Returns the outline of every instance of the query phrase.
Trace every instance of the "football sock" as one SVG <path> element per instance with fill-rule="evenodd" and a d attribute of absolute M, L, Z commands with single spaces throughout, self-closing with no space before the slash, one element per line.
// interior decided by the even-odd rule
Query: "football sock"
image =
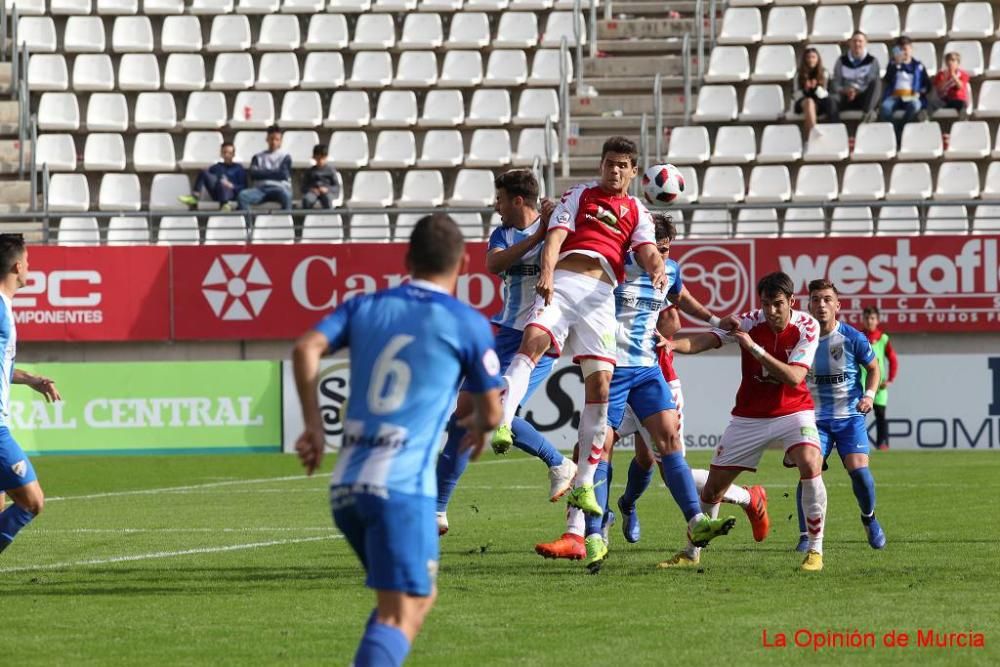
<path fill-rule="evenodd" d="M 446 443 L 438 458 L 436 471 L 438 488 L 437 505 L 437 511 L 442 512 L 446 511 L 451 497 L 470 460 L 472 449 L 459 452 L 459 446 L 467 431 L 456 424 L 454 414 L 448 423 Z"/>
<path fill-rule="evenodd" d="M 355 667 L 397 667 L 403 664 L 410 648 L 410 644 L 403 632 L 397 628 L 375 621 L 368 626 L 355 654 L 353 663 Z"/>
<path fill-rule="evenodd" d="M 580 453 L 575 486 L 594 484 L 594 475 L 602 457 L 607 430 L 608 402 L 596 402 L 586 403 L 582 411 L 579 430 Z"/>
<path fill-rule="evenodd" d="M 661 468 L 668 487 L 676 503 L 681 510 L 686 520 L 690 521 L 701 512 L 698 493 L 687 462 L 680 451 L 661 456 Z"/>
<path fill-rule="evenodd" d="M 802 484 L 800 480 L 796 490 L 796 501 L 799 529 L 800 535 L 807 535 L 806 522 L 802 501 Z"/>
<path fill-rule="evenodd" d="M 600 507 L 605 508 L 607 504 L 608 494 L 608 476 L 609 466 L 607 461 L 600 461 L 596 467 L 593 480 L 597 502 Z M 601 534 L 602 530 L 602 516 L 586 515 L 585 520 L 585 535 Z"/>
<path fill-rule="evenodd" d="M 540 459 L 549 467 L 558 466 L 563 462 L 563 455 L 525 419 L 516 416 L 511 423 L 514 439 L 514 446 Z"/>
<path fill-rule="evenodd" d="M 610 501 L 611 492 L 613 480 L 613 463 L 607 460 L 606 464 L 608 469 L 606 486 L 605 501 L 603 506 L 604 510 L 604 517 L 609 517 Z"/>
<path fill-rule="evenodd" d="M 11 544 L 18 532 L 35 518 L 34 514 L 16 504 L 12 504 L 0 514 L 0 553 L 4 550 Z"/>
<path fill-rule="evenodd" d="M 629 466 L 626 486 L 622 496 L 622 505 L 627 508 L 634 509 L 635 504 L 648 487 L 653 477 L 653 472 L 651 468 L 647 470 L 642 467 L 634 456 Z"/>
<path fill-rule="evenodd" d="M 827 507 L 827 493 L 821 474 L 813 478 L 801 480 L 802 494 L 802 504 L 805 515 L 809 542 L 809 549 L 822 553 L 823 547 L 823 537 L 825 518 Z"/>
<path fill-rule="evenodd" d="M 585 527 L 585 513 L 577 507 L 567 506 L 567 522 L 566 533 L 576 535 L 580 537 L 584 537 Z"/>
<path fill-rule="evenodd" d="M 527 392 L 531 375 L 536 365 L 527 356 L 518 352 L 513 358 L 508 367 L 504 377 L 507 389 L 502 402 L 503 414 L 501 424 L 511 425 L 522 400 Z"/>
<path fill-rule="evenodd" d="M 865 466 L 849 472 L 852 482 L 853 491 L 861 511 L 862 517 L 869 518 L 874 514 L 875 508 L 875 495 L 874 480 L 870 472 L 869 468 Z"/>

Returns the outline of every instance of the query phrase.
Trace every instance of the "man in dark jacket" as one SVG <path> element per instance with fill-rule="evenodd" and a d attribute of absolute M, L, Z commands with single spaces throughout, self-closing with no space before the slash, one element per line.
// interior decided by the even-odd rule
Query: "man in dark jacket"
<path fill-rule="evenodd" d="M 332 201 L 338 198 L 340 191 L 340 184 L 337 173 L 327 162 L 328 154 L 328 147 L 324 144 L 318 144 L 314 147 L 313 154 L 314 166 L 305 172 L 302 179 L 301 189 L 303 197 L 302 202 L 302 209 L 313 209 L 318 202 L 322 208 L 328 209 L 332 207 Z"/>
<path fill-rule="evenodd" d="M 880 65 L 876 58 L 867 51 L 867 38 L 864 32 L 856 31 L 850 40 L 847 52 L 836 61 L 830 87 L 831 98 L 830 113 L 831 122 L 839 122 L 839 112 L 845 110 L 858 110 L 864 113 L 866 123 L 875 120 L 875 106 L 880 100 Z"/>
<path fill-rule="evenodd" d="M 926 96 L 930 81 L 925 66 L 914 58 L 911 39 L 903 35 L 897 41 L 893 51 L 894 62 L 890 63 L 885 75 L 880 115 L 882 121 L 893 122 L 896 131 L 897 141 L 900 141 L 905 124 L 924 112 L 927 102 Z M 902 119 L 896 120 L 893 113 L 898 110 L 905 111 Z"/>
<path fill-rule="evenodd" d="M 221 145 L 221 161 L 200 172 L 195 182 L 192 194 L 179 196 L 178 200 L 182 203 L 189 206 L 195 206 L 205 194 L 220 204 L 224 210 L 230 210 L 238 196 L 247 186 L 247 178 L 246 171 L 240 163 L 234 162 L 235 150 L 234 145 L 230 142 L 226 142 Z"/>
<path fill-rule="evenodd" d="M 292 184 L 291 177 L 292 160 L 290 154 L 281 149 L 283 134 L 278 126 L 268 127 L 266 138 L 268 149 L 253 156 L 249 172 L 254 181 L 254 187 L 244 190 L 238 197 L 240 209 L 246 210 L 255 205 L 269 201 L 277 201 L 283 210 L 291 209 Z"/>

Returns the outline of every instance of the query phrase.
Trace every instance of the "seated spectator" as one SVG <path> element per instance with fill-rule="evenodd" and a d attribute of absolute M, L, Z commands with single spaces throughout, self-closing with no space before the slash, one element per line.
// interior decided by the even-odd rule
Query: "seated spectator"
<path fill-rule="evenodd" d="M 279 126 L 272 126 L 267 129 L 266 138 L 268 149 L 253 156 L 248 174 L 254 181 L 254 187 L 243 190 L 238 196 L 239 208 L 244 210 L 261 203 L 271 201 L 278 202 L 283 210 L 290 210 L 292 193 L 291 176 L 292 160 L 290 154 L 281 149 L 283 134 Z"/>
<path fill-rule="evenodd" d="M 804 116 L 803 126 L 807 141 L 816 124 L 817 116 L 829 116 L 829 94 L 827 90 L 827 76 L 819 53 L 815 48 L 809 47 L 803 52 L 802 59 L 793 86 L 794 112 Z"/>
<path fill-rule="evenodd" d="M 328 148 L 326 144 L 318 144 L 314 147 L 313 154 L 314 166 L 305 172 L 302 179 L 301 190 L 303 194 L 302 209 L 314 209 L 318 202 L 321 208 L 327 209 L 332 208 L 332 201 L 340 194 L 340 185 L 337 173 L 331 166 L 327 164 Z"/>
<path fill-rule="evenodd" d="M 956 110 L 962 119 L 966 116 L 969 103 L 969 84 L 970 78 L 968 73 L 960 67 L 962 57 L 956 52 L 950 52 L 945 55 L 945 67 L 938 72 L 932 83 L 934 92 L 937 99 L 936 108 L 946 108 Z"/>
<path fill-rule="evenodd" d="M 908 37 L 902 36 L 897 41 L 892 53 L 894 61 L 888 66 L 884 81 L 883 99 L 881 104 L 880 119 L 894 124 L 897 140 L 901 140 L 904 125 L 918 117 L 925 119 L 929 81 L 926 69 L 912 54 L 912 42 Z M 898 110 L 903 110 L 904 114 L 901 120 L 894 119 L 894 113 Z"/>
<path fill-rule="evenodd" d="M 864 122 L 870 122 L 876 119 L 875 107 L 880 98 L 880 65 L 876 58 L 867 51 L 867 38 L 864 32 L 856 31 L 850 39 L 847 52 L 838 59 L 834 67 L 833 77 L 830 87 L 830 101 L 829 116 L 831 122 L 839 122 L 839 112 L 845 110 L 856 110 L 864 112 Z"/>
<path fill-rule="evenodd" d="M 185 205 L 194 206 L 206 195 L 220 204 L 223 210 L 231 210 L 234 206 L 237 196 L 247 187 L 247 180 L 246 171 L 240 163 L 234 162 L 235 150 L 234 145 L 230 142 L 226 142 L 221 145 L 220 155 L 221 161 L 200 172 L 195 182 L 192 194 L 179 196 L 178 200 Z"/>

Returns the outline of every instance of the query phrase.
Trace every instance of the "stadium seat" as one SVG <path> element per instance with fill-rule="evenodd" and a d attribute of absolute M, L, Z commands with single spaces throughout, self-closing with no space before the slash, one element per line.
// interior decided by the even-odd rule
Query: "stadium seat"
<path fill-rule="evenodd" d="M 768 12 L 767 28 L 763 38 L 764 43 L 796 43 L 804 41 L 808 33 L 805 10 L 801 7 L 774 7 Z"/>
<path fill-rule="evenodd" d="M 27 16 L 19 18 L 16 32 L 19 46 L 26 43 L 30 54 L 55 52 L 57 43 L 55 23 L 50 16 Z"/>
<path fill-rule="evenodd" d="M 77 164 L 77 153 L 73 136 L 69 134 L 40 134 L 35 145 L 35 159 L 38 166 L 47 165 L 50 171 L 75 171 Z"/>
<path fill-rule="evenodd" d="M 247 230 L 245 217 L 241 215 L 231 215 L 227 216 L 215 215 L 209 217 L 206 224 L 204 243 L 208 245 L 243 244 L 247 242 Z"/>
<path fill-rule="evenodd" d="M 312 128 L 321 126 L 323 121 L 323 112 L 321 99 L 319 93 L 315 91 L 289 91 L 284 94 L 278 124 L 285 128 Z"/>
<path fill-rule="evenodd" d="M 718 46 L 712 49 L 708 69 L 704 77 L 705 83 L 734 83 L 746 81 L 750 75 L 750 60 L 746 46 L 734 45 L 736 46 Z"/>
<path fill-rule="evenodd" d="M 106 211 L 140 211 L 142 200 L 139 179 L 136 174 L 118 174 L 110 173 L 104 175 L 101 181 L 98 199 L 99 210 Z"/>
<path fill-rule="evenodd" d="M 996 234 L 1000 233 L 1000 206 L 992 205 L 978 205 L 975 214 L 972 224 L 972 234 Z"/>
<path fill-rule="evenodd" d="M 405 213 L 397 215 L 394 227 L 393 240 L 404 242 L 408 241 L 416 224 L 424 214 Z"/>
<path fill-rule="evenodd" d="M 104 24 L 100 17 L 92 16 L 72 16 L 67 19 L 62 33 L 63 43 L 63 52 L 68 53 L 100 53 L 106 51 L 106 40 Z"/>
<path fill-rule="evenodd" d="M 499 90 L 479 89 L 473 93 L 468 114 L 464 123 L 470 127 L 483 127 L 509 125 L 511 119 L 511 104 L 508 90 Z"/>
<path fill-rule="evenodd" d="M 984 73 L 985 76 L 989 78 L 996 78 L 1000 77 L 1000 40 L 993 42 L 990 52 L 989 66 Z"/>
<path fill-rule="evenodd" d="M 779 225 L 777 211 L 772 208 L 762 208 L 758 209 L 741 209 L 738 214 L 736 223 L 734 236 L 739 238 L 752 237 L 777 237 L 779 233 Z"/>
<path fill-rule="evenodd" d="M 239 162 L 249 167 L 253 156 L 265 148 L 266 144 L 266 132 L 257 130 L 243 130 L 235 133 L 233 140 L 235 157 L 234 161 Z"/>
<path fill-rule="evenodd" d="M 375 0 L 371 11 L 380 12 L 389 12 L 400 13 L 414 11 L 416 10 L 417 0 Z"/>
<path fill-rule="evenodd" d="M 825 215 L 823 209 L 818 207 L 799 207 L 786 209 L 782 229 L 782 237 L 820 237 L 825 235 L 826 231 Z"/>
<path fill-rule="evenodd" d="M 468 11 L 483 11 L 498 12 L 507 8 L 510 0 L 466 0 L 464 9 Z"/>
<path fill-rule="evenodd" d="M 342 219 L 340 215 L 318 214 L 310 214 L 303 217 L 300 241 L 304 243 L 311 242 L 338 242 L 344 239 Z"/>
<path fill-rule="evenodd" d="M 417 162 L 417 166 L 422 168 L 431 167 L 439 168 L 456 167 L 463 163 L 465 152 L 461 133 L 457 130 L 430 130 L 424 135 L 423 146 L 420 158 Z"/>
<path fill-rule="evenodd" d="M 173 53 L 168 56 L 164 70 L 164 89 L 171 91 L 196 91 L 204 89 L 207 83 L 204 59 L 200 54 L 183 54 Z"/>
<path fill-rule="evenodd" d="M 803 157 L 804 162 L 833 162 L 845 160 L 849 153 L 849 144 L 846 125 L 840 123 L 823 123 L 814 127 L 807 143 Z"/>
<path fill-rule="evenodd" d="M 297 16 L 272 14 L 263 17 L 260 26 L 259 36 L 254 47 L 259 51 L 293 51 L 299 48 L 301 41 L 299 22 Z"/>
<path fill-rule="evenodd" d="M 323 52 L 321 53 L 310 53 L 306 56 L 300 88 L 305 89 L 337 89 L 343 86 L 345 82 L 345 72 L 342 54 L 334 52 Z"/>
<path fill-rule="evenodd" d="M 877 123 L 863 123 L 859 125 L 856 133 L 853 153 L 851 157 L 853 161 L 888 161 L 894 159 L 897 152 L 895 131 L 892 124 L 888 122 L 879 122 Z"/>
<path fill-rule="evenodd" d="M 310 19 L 304 48 L 308 50 L 338 50 L 347 48 L 349 41 L 349 32 L 346 17 L 342 14 L 315 14 Z"/>
<path fill-rule="evenodd" d="M 451 23 L 448 40 L 445 46 L 449 49 L 478 49 L 483 48 L 490 44 L 491 34 L 487 15 L 483 13 L 470 12 L 454 13 Z"/>
<path fill-rule="evenodd" d="M 329 153 L 329 162 L 335 167 L 341 169 L 354 169 L 363 167 L 368 164 L 369 154 L 368 136 L 366 132 L 353 130 L 339 130 L 332 133 L 328 147 Z"/>
<path fill-rule="evenodd" d="M 126 91 L 148 91 L 159 90 L 161 83 L 161 79 L 158 61 L 156 56 L 150 53 L 131 53 L 122 55 L 119 63 L 118 84 L 118 89 Z"/>
<path fill-rule="evenodd" d="M 737 106 L 736 89 L 730 85 L 705 85 L 700 88 L 697 99 L 697 106 L 693 118 L 696 123 L 713 122 L 725 122 L 735 120 L 737 116 Z"/>
<path fill-rule="evenodd" d="M 350 48 L 354 50 L 384 50 L 393 48 L 395 44 L 395 26 L 392 15 L 384 14 L 363 14 L 358 17 L 350 44 Z"/>
<path fill-rule="evenodd" d="M 964 235 L 969 233 L 969 215 L 966 207 L 961 205 L 933 205 L 928 207 L 926 224 L 924 232 L 925 235 L 940 235 L 944 234 L 955 235 Z"/>
<path fill-rule="evenodd" d="M 496 36 L 491 45 L 495 48 L 508 48 L 519 49 L 532 48 L 537 45 L 539 37 L 537 20 L 535 12 L 507 11 L 500 15 Z"/>
<path fill-rule="evenodd" d="M 506 129 L 478 129 L 473 132 L 470 140 L 468 153 L 465 160 L 466 167 L 498 167 L 508 165 L 512 157 L 510 138 Z"/>
<path fill-rule="evenodd" d="M 298 86 L 300 78 L 299 64 L 297 56 L 291 52 L 268 52 L 261 56 L 259 69 L 255 88 L 269 90 L 287 90 Z"/>
<path fill-rule="evenodd" d="M 823 164 L 825 165 L 805 165 L 800 168 L 796 180 L 796 186 L 792 198 L 795 202 L 827 202 L 837 198 L 839 190 L 837 172 L 833 165 Z"/>
<path fill-rule="evenodd" d="M 908 5 L 904 33 L 913 40 L 932 40 L 944 38 L 947 26 L 944 5 L 939 2 L 927 2 L 925 3 L 913 3 Z"/>
<path fill-rule="evenodd" d="M 980 182 L 979 171 L 976 163 L 969 161 L 958 161 L 941 163 L 937 176 L 937 185 L 933 197 L 937 200 L 965 200 L 978 198 L 980 194 Z"/>
<path fill-rule="evenodd" d="M 241 52 L 248 51 L 252 45 L 251 30 L 249 20 L 245 15 L 220 15 L 214 17 L 211 25 L 210 36 L 205 48 L 209 52 L 224 52 L 229 51 Z"/>
<path fill-rule="evenodd" d="M 478 213 L 473 213 L 459 213 L 451 214 L 466 240 L 482 240 L 484 237 L 484 228 L 482 215 Z"/>
<path fill-rule="evenodd" d="M 96 0 L 96 6 L 97 14 L 102 15 L 133 15 L 138 13 L 139 0 Z"/>
<path fill-rule="evenodd" d="M 401 54 L 397 63 L 396 76 L 392 83 L 394 87 L 407 89 L 416 88 L 425 88 L 435 85 L 438 79 L 438 66 L 436 54 L 432 51 L 406 51 Z"/>
<path fill-rule="evenodd" d="M 901 22 L 897 7 L 892 4 L 865 4 L 861 10 L 858 26 L 858 29 L 867 34 L 869 40 L 874 42 L 896 40 L 901 34 Z"/>
<path fill-rule="evenodd" d="M 487 64 L 484 85 L 489 86 L 515 87 L 525 85 L 527 78 L 527 59 L 524 51 L 504 49 L 491 51 Z"/>
<path fill-rule="evenodd" d="M 192 131 L 186 133 L 184 137 L 184 145 L 182 157 L 178 165 L 183 169 L 201 169 L 209 166 L 219 160 L 220 147 L 223 142 L 223 138 L 221 132 L 207 131 Z"/>
<path fill-rule="evenodd" d="M 558 86 L 564 77 L 568 82 L 572 82 L 573 78 L 572 60 L 568 56 L 564 60 L 562 70 L 560 66 L 560 51 L 556 49 L 537 49 L 534 53 L 530 75 L 527 82 L 528 86 Z"/>
<path fill-rule="evenodd" d="M 177 197 L 191 194 L 191 185 L 186 174 L 160 173 L 153 176 L 150 187 L 149 206 L 150 211 L 163 210 L 175 210 L 179 208 Z"/>
<path fill-rule="evenodd" d="M 129 115 L 125 96 L 120 93 L 94 93 L 88 98 L 86 122 L 87 130 L 91 132 L 123 132 L 127 130 L 129 125 Z"/>
<path fill-rule="evenodd" d="M 463 124 L 465 116 L 464 101 L 461 92 L 456 90 L 432 90 L 427 93 L 424 101 L 422 114 L 417 123 L 419 127 L 453 127 Z"/>
<path fill-rule="evenodd" d="M 940 124 L 936 122 L 929 122 L 925 123 L 908 123 L 904 126 L 900 149 L 897 156 L 899 160 L 930 160 L 940 158 L 943 153 L 943 141 Z"/>
<path fill-rule="evenodd" d="M 952 39 L 985 39 L 994 35 L 995 24 L 993 16 L 992 5 L 988 2 L 975 2 L 964 1 L 956 3 L 952 19 L 951 29 L 947 35 Z"/>
<path fill-rule="evenodd" d="M 336 14 L 358 14 L 371 10 L 372 6 L 372 0 L 330 0 L 330 4 L 326 5 L 326 11 Z"/>
<path fill-rule="evenodd" d="M 28 83 L 32 92 L 55 91 L 65 91 L 69 85 L 69 75 L 65 57 L 60 54 L 37 54 L 30 58 L 28 64 Z"/>
<path fill-rule="evenodd" d="M 442 73 L 438 84 L 443 87 L 472 87 L 480 85 L 483 80 L 481 55 L 476 51 L 458 51 L 450 50 L 446 52 L 442 68 Z"/>
<path fill-rule="evenodd" d="M 367 51 L 361 51 L 354 56 L 351 75 L 347 82 L 347 87 L 358 88 L 381 88 L 390 85 L 393 79 L 391 55 L 387 52 Z"/>
<path fill-rule="evenodd" d="M 255 15 L 270 14 L 277 12 L 280 6 L 280 0 L 238 0 L 236 12 L 242 14 L 251 14 Z"/>
<path fill-rule="evenodd" d="M 785 105 L 783 91 L 781 86 L 776 84 L 760 84 L 748 86 L 745 91 L 742 110 L 739 116 L 739 121 L 774 121 L 779 119 L 784 115 Z"/>
<path fill-rule="evenodd" d="M 92 9 L 91 0 L 50 0 L 49 5 L 49 14 L 56 16 L 89 15 Z M 23 16 L 30 14 L 45 14 L 45 2 L 42 0 L 38 3 L 40 9 L 36 12 L 27 12 L 24 8 L 27 3 L 18 3 L 19 14 Z"/>
<path fill-rule="evenodd" d="M 119 16 L 114 21 L 112 35 L 112 48 L 115 53 L 148 53 L 153 51 L 153 44 L 154 40 L 152 24 L 149 18 L 145 16 Z"/>
<path fill-rule="evenodd" d="M 370 122 L 370 108 L 368 95 L 360 91 L 345 91 L 341 90 L 334 93 L 332 97 L 327 118 L 324 123 L 324 127 L 343 128 L 355 128 L 366 127 Z"/>
<path fill-rule="evenodd" d="M 209 87 L 215 90 L 245 90 L 253 87 L 256 77 L 253 59 L 249 53 L 221 53 L 216 57 L 212 80 Z"/>
<path fill-rule="evenodd" d="M 408 170 L 404 178 L 400 197 L 397 201 L 397 205 L 401 207 L 434 207 L 442 205 L 445 197 L 443 180 L 440 172 L 436 170 Z"/>
<path fill-rule="evenodd" d="M 492 171 L 485 169 L 460 169 L 455 180 L 452 197 L 448 201 L 448 205 L 464 207 L 485 207 L 492 206 L 495 200 L 494 176 Z"/>
<path fill-rule="evenodd" d="M 176 155 L 173 138 L 168 132 L 140 132 L 135 137 L 133 148 L 133 154 L 132 166 L 136 172 L 150 172 L 171 171 L 176 168 Z"/>
<path fill-rule="evenodd" d="M 933 42 L 913 42 L 913 53 L 915 58 L 925 65 L 928 73 L 935 72 L 938 70 L 937 48 Z M 884 77 L 884 68 L 882 74 Z"/>
<path fill-rule="evenodd" d="M 195 91 L 188 96 L 185 115 L 182 125 L 188 129 L 211 129 L 220 128 L 226 125 L 228 116 L 225 96 L 222 92 L 202 91 Z"/>
<path fill-rule="evenodd" d="M 78 92 L 83 91 L 107 92 L 114 90 L 115 86 L 114 72 L 110 56 L 103 54 L 82 54 L 75 57 L 73 71 L 73 89 Z"/>
<path fill-rule="evenodd" d="M 87 211 L 90 207 L 90 192 L 87 177 L 83 174 L 53 174 L 50 179 L 49 192 L 49 211 Z"/>
<path fill-rule="evenodd" d="M 274 244 L 295 242 L 295 232 L 291 215 L 285 214 L 263 214 L 254 217 L 251 235 L 251 243 L 270 243 Z"/>
<path fill-rule="evenodd" d="M 854 19 L 850 7 L 843 5 L 822 5 L 816 9 L 813 18 L 813 29 L 809 36 L 810 42 L 828 42 L 841 43 L 847 41 L 855 30 Z"/>
<path fill-rule="evenodd" d="M 394 200 L 393 183 L 389 171 L 360 171 L 354 178 L 351 197 L 347 204 L 352 207 L 384 207 L 391 206 Z"/>
<path fill-rule="evenodd" d="M 398 45 L 400 49 L 436 49 L 441 47 L 444 41 L 444 36 L 441 18 L 438 14 L 416 13 L 406 15 Z"/>
<path fill-rule="evenodd" d="M 388 241 L 390 237 L 390 223 L 388 215 L 380 214 L 357 214 L 351 216 L 349 226 L 349 236 L 352 241 Z"/>
<path fill-rule="evenodd" d="M 730 126 L 726 125 L 719 128 L 715 138 L 714 151 L 711 158 L 712 164 L 744 164 L 752 161 L 756 155 L 756 137 L 752 126 Z"/>
<path fill-rule="evenodd" d="M 701 164 L 708 161 L 711 151 L 708 131 L 705 127 L 697 126 L 677 126 L 670 131 L 667 162 L 675 165 L 692 164 Z"/>
<path fill-rule="evenodd" d="M 197 218 L 193 216 L 163 216 L 159 222 L 157 232 L 157 243 L 161 245 L 197 245 L 200 241 L 200 232 Z"/>
<path fill-rule="evenodd" d="M 241 91 L 236 95 L 233 105 L 232 114 L 229 120 L 229 125 L 234 129 L 264 129 L 274 124 L 275 112 L 273 97 L 270 93 L 257 91 Z"/>
<path fill-rule="evenodd" d="M 983 52 L 982 45 L 979 41 L 964 40 L 960 41 L 953 41 L 946 43 L 942 53 L 946 53 L 954 51 L 959 53 L 961 58 L 961 67 L 968 72 L 971 77 L 977 77 L 983 74 L 985 70 L 985 62 Z"/>
<path fill-rule="evenodd" d="M 46 92 L 41 95 L 38 105 L 38 128 L 43 131 L 58 131 L 77 130 L 80 125 L 80 113 L 77 96 L 71 93 L 53 92 Z"/>
<path fill-rule="evenodd" d="M 705 172 L 700 197 L 701 203 L 735 203 L 743 201 L 745 194 L 743 170 L 738 166 L 709 166 Z"/>
<path fill-rule="evenodd" d="M 537 156 L 544 163 L 559 161 L 559 138 L 555 130 L 551 128 L 547 139 L 544 128 L 527 128 L 520 131 L 515 152 L 512 157 L 513 166 L 529 167 L 533 165 L 534 160 Z M 546 141 L 548 141 L 548 160 L 546 156 Z"/>
<path fill-rule="evenodd" d="M 693 212 L 687 237 L 692 238 L 729 237 L 733 234 L 729 211 L 725 209 L 698 209 Z"/>
<path fill-rule="evenodd" d="M 847 166 L 844 172 L 839 196 L 842 201 L 863 201 L 884 199 L 885 194 L 885 183 L 883 170 L 881 164 L 875 163 L 852 163 Z"/>
<path fill-rule="evenodd" d="M 745 200 L 748 203 L 782 202 L 790 200 L 792 192 L 790 175 L 787 167 L 783 165 L 754 166 L 750 174 L 748 190 Z"/>
<path fill-rule="evenodd" d="M 898 163 L 893 166 L 890 178 L 890 183 L 886 198 L 891 201 L 925 199 L 929 199 L 932 193 L 931 172 L 930 167 L 925 163 Z"/>
<path fill-rule="evenodd" d="M 203 43 L 201 26 L 197 16 L 166 16 L 162 22 L 160 37 L 160 48 L 165 52 L 170 53 L 185 52 L 198 53 L 203 49 Z"/>
<path fill-rule="evenodd" d="M 150 243 L 150 231 L 146 218 L 131 216 L 116 216 L 109 219 L 106 235 L 107 245 L 144 245 Z"/>
<path fill-rule="evenodd" d="M 975 111 L 975 116 L 983 118 L 993 118 L 1000 117 L 1000 81 L 987 80 L 981 85 Z"/>
<path fill-rule="evenodd" d="M 283 0 L 280 12 L 290 14 L 301 14 L 314 15 L 323 11 L 325 4 L 325 0 Z"/>
<path fill-rule="evenodd" d="M 730 7 L 724 12 L 721 28 L 716 42 L 721 45 L 752 45 L 761 41 L 763 34 L 763 25 L 760 11 L 755 8 L 742 8 Z"/>
<path fill-rule="evenodd" d="M 917 208 L 913 206 L 886 206 L 881 207 L 879 214 L 878 223 L 875 236 L 916 235 L 920 230 L 920 222 Z"/>
<path fill-rule="evenodd" d="M 871 236 L 874 232 L 874 222 L 871 209 L 867 207 L 854 207 L 838 206 L 833 209 L 831 219 L 830 236 Z"/>
<path fill-rule="evenodd" d="M 526 89 L 521 92 L 518 100 L 517 113 L 513 119 L 513 123 L 520 126 L 533 125 L 544 125 L 547 120 L 551 120 L 555 125 L 559 120 L 559 100 L 556 91 L 552 89 Z"/>
<path fill-rule="evenodd" d="M 374 127 L 410 127 L 416 124 L 418 113 L 416 96 L 413 91 L 399 91 L 392 90 L 380 92 L 375 116 L 370 123 Z"/>
<path fill-rule="evenodd" d="M 314 148 L 320 141 L 318 134 L 311 130 L 292 130 L 284 132 L 282 148 L 289 153 L 292 158 L 292 165 L 294 169 L 306 169 L 313 166 L 314 162 L 312 157 Z"/>
<path fill-rule="evenodd" d="M 457 12 L 463 8 L 464 0 L 421 0 L 417 11 L 426 12 L 442 12 L 444 13 Z"/>
<path fill-rule="evenodd" d="M 690 204 L 698 201 L 700 193 L 698 171 L 692 166 L 678 166 L 678 169 L 684 179 L 685 187 L 683 192 L 676 198 L 675 203 L 679 205 Z"/>
<path fill-rule="evenodd" d="M 100 243 L 100 230 L 96 218 L 90 217 L 65 217 L 60 219 L 56 237 L 56 242 L 60 245 L 69 246 L 96 245 Z"/>
<path fill-rule="evenodd" d="M 755 65 L 751 80 L 756 83 L 775 82 L 784 83 L 792 80 L 797 69 L 797 64 L 794 50 L 791 45 L 763 45 L 758 48 L 755 61 Z"/>
<path fill-rule="evenodd" d="M 782 125 L 772 124 L 766 126 L 762 134 L 760 151 L 757 156 L 757 163 L 780 163 L 795 162 L 801 159 L 803 151 L 802 138 L 800 128 L 795 125 Z"/>
<path fill-rule="evenodd" d="M 808 43 L 807 48 L 815 48 L 819 54 L 824 67 L 827 71 L 828 75 L 832 77 L 833 72 L 836 62 L 846 50 L 840 44 L 830 43 Z M 867 48 L 869 53 L 875 54 L 875 44 L 869 43 Z M 772 45 L 772 48 L 785 47 L 791 45 Z M 797 72 L 798 62 L 796 59 L 794 68 Z"/>
<path fill-rule="evenodd" d="M 511 10 L 520 11 L 524 10 L 537 11 L 553 9 L 554 0 L 510 0 L 508 8 Z M 588 3 L 582 3 L 582 8 L 588 8 Z"/>
<path fill-rule="evenodd" d="M 990 162 L 987 171 L 981 196 L 982 199 L 995 200 L 1000 199 L 1000 162 Z"/>
<path fill-rule="evenodd" d="M 579 40 L 582 45 L 587 43 L 586 26 L 582 12 L 574 28 L 573 11 L 552 11 L 548 16 L 539 46 L 558 49 L 564 37 L 569 47 L 575 47 L 577 43 L 577 34 L 579 34 Z"/>
<path fill-rule="evenodd" d="M 232 12 L 234 8 L 234 0 L 192 0 L 191 4 L 188 9 L 188 12 L 195 15 L 205 15 L 212 16 L 220 14 L 227 14 Z"/>

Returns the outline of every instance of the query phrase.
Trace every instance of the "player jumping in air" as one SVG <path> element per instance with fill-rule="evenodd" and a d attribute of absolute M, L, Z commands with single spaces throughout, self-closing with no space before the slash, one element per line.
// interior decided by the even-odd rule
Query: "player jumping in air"
<path fill-rule="evenodd" d="M 869 442 L 865 417 L 872 409 L 875 396 L 881 381 L 879 362 L 866 336 L 848 324 L 837 320 L 840 307 L 838 291 L 833 283 L 820 279 L 809 283 L 809 311 L 820 324 L 820 336 L 813 369 L 806 377 L 815 405 L 820 441 L 823 448 L 824 466 L 827 458 L 836 449 L 851 479 L 854 493 L 861 511 L 861 520 L 872 548 L 881 549 L 886 545 L 886 537 L 875 515 L 875 486 L 869 467 Z M 808 549 L 808 535 L 802 505 L 800 484 L 797 499 L 800 531 L 799 552 Z M 867 370 L 864 390 L 861 378 L 862 369 Z"/>
<path fill-rule="evenodd" d="M 485 443 L 485 433 L 495 427 L 500 417 L 500 370 L 488 321 L 451 295 L 468 260 L 461 232 L 450 217 L 440 214 L 420 219 L 412 232 L 406 262 L 412 278 L 408 284 L 348 300 L 298 340 L 293 353 L 294 373 L 306 428 L 295 447 L 309 475 L 320 465 L 326 443 L 317 395 L 317 380 L 320 357 L 350 347 L 350 393 L 344 426 L 344 443 L 331 477 L 330 498 L 334 521 L 367 571 L 366 585 L 376 590 L 377 605 L 369 619 L 352 664 L 362 666 L 402 664 L 436 597 L 438 538 L 434 512 L 436 495 L 435 462 L 439 439 L 463 376 L 474 407 L 463 423 L 477 452 Z"/>
<path fill-rule="evenodd" d="M 793 283 L 787 274 L 776 272 L 764 276 L 756 286 L 762 307 L 740 316 L 740 327 L 732 333 L 720 331 L 678 337 L 671 345 L 681 354 L 693 354 L 720 347 L 724 343 L 738 342 L 741 347 L 742 379 L 730 421 L 715 452 L 702 497 L 702 510 L 715 517 L 724 493 L 743 470 L 755 471 L 765 448 L 774 441 L 783 447 L 787 459 L 799 469 L 809 546 L 801 569 L 808 571 L 822 570 L 823 535 L 828 496 L 822 478 L 822 454 L 812 399 L 805 382 L 806 374 L 812 366 L 818 343 L 819 323 L 807 313 L 794 310 Z M 699 563 L 700 551 L 696 545 L 690 545 L 660 566 L 665 567 L 690 566 Z"/>

